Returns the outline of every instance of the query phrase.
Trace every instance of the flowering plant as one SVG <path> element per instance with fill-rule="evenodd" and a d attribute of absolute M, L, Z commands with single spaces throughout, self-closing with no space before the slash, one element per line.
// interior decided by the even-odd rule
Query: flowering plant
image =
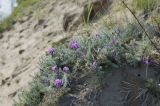
<path fill-rule="evenodd" d="M 44 98 L 45 97 L 40 95 L 43 94 L 50 94 L 50 92 L 52 92 L 56 91 L 56 93 L 60 92 L 63 88 L 64 89 L 71 87 L 73 78 L 79 72 L 83 73 L 90 72 L 95 73 L 99 77 L 97 78 L 102 78 L 105 72 L 109 72 L 107 71 L 112 68 L 117 68 L 121 67 L 125 65 L 136 66 L 141 62 L 141 58 L 143 54 L 144 57 L 148 57 L 149 53 L 149 52 L 146 51 L 146 47 L 151 48 L 148 50 L 152 50 L 153 48 L 149 46 L 150 44 L 148 40 L 144 37 L 138 38 L 140 37 L 134 37 L 139 35 L 135 33 L 134 34 L 134 35 L 127 33 L 132 31 L 136 32 L 134 28 L 133 29 L 129 27 L 129 28 L 124 31 L 119 29 L 115 31 L 111 31 L 105 28 L 101 30 L 101 33 L 98 33 L 92 36 L 80 36 L 72 38 L 72 40 L 68 43 L 66 43 L 55 48 L 49 48 L 48 51 L 48 55 L 43 56 L 40 60 L 39 65 L 40 63 L 40 73 L 37 80 L 36 81 L 38 85 L 32 85 L 34 89 L 37 89 L 37 87 L 39 92 L 36 92 L 36 96 L 32 90 L 28 93 L 35 98 L 41 98 L 41 99 L 37 101 L 35 99 L 34 103 L 30 102 L 33 100 L 28 99 L 29 97 L 27 99 L 25 103 L 28 103 L 34 105 L 34 106 L 40 103 Z M 43 91 L 39 90 L 41 88 L 43 88 Z M 148 61 L 145 61 L 146 64 L 148 64 Z M 33 93 L 34 95 L 31 94 Z"/>

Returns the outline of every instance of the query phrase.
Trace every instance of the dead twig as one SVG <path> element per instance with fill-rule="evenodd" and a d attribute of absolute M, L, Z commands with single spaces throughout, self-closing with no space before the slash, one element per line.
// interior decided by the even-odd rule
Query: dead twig
<path fill-rule="evenodd" d="M 145 29 L 137 17 L 134 13 L 123 0 L 121 0 L 122 4 L 129 10 L 136 20 L 144 32 L 146 36 L 147 36 L 151 43 L 160 54 L 160 51 L 158 47 L 156 45 L 151 39 L 149 35 L 146 31 Z"/>

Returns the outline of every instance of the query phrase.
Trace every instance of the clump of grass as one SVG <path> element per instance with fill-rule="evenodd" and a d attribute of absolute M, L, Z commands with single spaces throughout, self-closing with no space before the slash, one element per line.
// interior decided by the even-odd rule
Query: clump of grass
<path fill-rule="evenodd" d="M 22 17 L 25 13 L 24 13 L 27 9 L 27 8 L 31 6 L 41 0 L 19 0 L 17 1 L 18 3 L 18 7 L 16 7 L 11 15 L 12 16 L 10 16 L 1 22 L 0 23 L 0 33 L 9 28 L 10 26 L 11 28 L 11 26 L 18 18 Z"/>
<path fill-rule="evenodd" d="M 158 81 L 154 79 L 149 79 L 147 80 L 146 81 L 146 85 L 145 83 L 146 87 L 147 88 L 148 88 L 149 93 L 153 95 L 155 100 L 158 100 L 156 101 L 160 103 L 160 94 L 159 85 L 159 81 Z"/>
<path fill-rule="evenodd" d="M 144 9 L 153 10 L 156 5 L 157 4 L 159 0 L 133 0 L 135 1 L 132 1 L 136 3 L 136 7 L 140 9 Z"/>

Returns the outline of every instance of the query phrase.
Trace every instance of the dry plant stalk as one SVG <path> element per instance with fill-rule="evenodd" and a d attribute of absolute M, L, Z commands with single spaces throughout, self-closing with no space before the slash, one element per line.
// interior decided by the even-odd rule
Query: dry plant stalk
<path fill-rule="evenodd" d="M 125 2 L 124 0 L 121 0 L 122 4 L 129 10 L 136 20 L 144 32 L 146 36 L 147 36 L 151 43 L 160 54 L 160 51 L 158 47 L 156 45 L 151 39 L 148 33 L 147 33 L 145 29 L 137 17 L 134 13 L 128 6 Z"/>

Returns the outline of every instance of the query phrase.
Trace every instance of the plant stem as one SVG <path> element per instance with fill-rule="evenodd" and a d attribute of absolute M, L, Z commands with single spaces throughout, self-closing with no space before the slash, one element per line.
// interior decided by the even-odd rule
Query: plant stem
<path fill-rule="evenodd" d="M 148 76 L 148 65 L 147 63 L 146 70 L 146 79 Z"/>
<path fill-rule="evenodd" d="M 159 49 L 151 39 L 149 35 L 146 31 L 142 24 L 140 22 L 136 15 L 134 13 L 123 0 L 121 1 L 124 6 L 129 10 L 136 20 L 144 32 L 145 34 L 148 38 L 157 51 L 160 53 L 160 50 Z"/>

